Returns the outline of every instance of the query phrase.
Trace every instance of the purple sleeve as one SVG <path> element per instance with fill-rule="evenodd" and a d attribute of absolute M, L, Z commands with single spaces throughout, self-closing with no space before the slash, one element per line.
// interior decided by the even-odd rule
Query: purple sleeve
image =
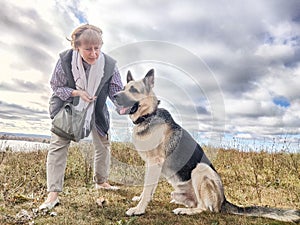
<path fill-rule="evenodd" d="M 64 101 L 65 101 L 71 97 L 72 97 L 72 91 L 75 90 L 67 86 L 67 79 L 65 74 L 62 68 L 61 62 L 60 58 L 57 63 L 51 78 L 50 83 L 52 89 L 54 93 L 54 94 Z"/>
<path fill-rule="evenodd" d="M 123 89 L 123 85 L 121 79 L 120 74 L 118 70 L 117 66 L 115 66 L 112 78 L 110 83 L 109 92 L 109 97 L 112 101 L 112 103 L 114 99 L 113 97 L 115 94 Z"/>

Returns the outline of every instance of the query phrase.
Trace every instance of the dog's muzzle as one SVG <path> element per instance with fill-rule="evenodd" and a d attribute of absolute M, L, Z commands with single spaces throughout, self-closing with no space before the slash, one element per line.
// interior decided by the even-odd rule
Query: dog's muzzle
<path fill-rule="evenodd" d="M 133 101 L 129 99 L 127 99 L 123 92 L 119 92 L 112 97 L 114 97 L 113 101 L 116 107 L 116 110 L 120 115 L 133 114 L 138 111 L 139 106 L 139 102 L 137 101 Z"/>
<path fill-rule="evenodd" d="M 135 102 L 132 106 L 127 106 L 119 105 L 117 101 L 114 101 L 114 102 L 116 106 L 116 111 L 120 114 L 118 115 L 134 114 L 136 111 L 137 113 L 137 111 L 139 107 L 139 102 Z"/>

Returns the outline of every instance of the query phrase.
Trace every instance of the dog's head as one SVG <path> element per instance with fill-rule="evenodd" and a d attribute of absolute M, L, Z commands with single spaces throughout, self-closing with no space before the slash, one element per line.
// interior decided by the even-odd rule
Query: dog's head
<path fill-rule="evenodd" d="M 129 114 L 131 119 L 134 121 L 143 116 L 149 114 L 153 113 L 157 107 L 158 101 L 152 89 L 154 85 L 154 69 L 150 69 L 143 79 L 136 81 L 134 80 L 130 71 L 128 71 L 127 76 L 127 83 L 123 90 L 114 95 L 115 103 L 117 106 L 117 110 L 120 115 L 124 115 Z"/>

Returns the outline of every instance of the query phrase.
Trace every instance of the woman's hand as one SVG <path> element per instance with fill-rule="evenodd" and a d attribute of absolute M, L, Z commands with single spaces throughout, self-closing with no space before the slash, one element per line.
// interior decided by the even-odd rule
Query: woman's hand
<path fill-rule="evenodd" d="M 89 95 L 86 91 L 82 90 L 73 90 L 72 95 L 73 97 L 78 96 L 84 100 L 84 101 L 89 102 L 95 101 L 97 97 L 95 96 L 93 96 L 93 97 Z"/>

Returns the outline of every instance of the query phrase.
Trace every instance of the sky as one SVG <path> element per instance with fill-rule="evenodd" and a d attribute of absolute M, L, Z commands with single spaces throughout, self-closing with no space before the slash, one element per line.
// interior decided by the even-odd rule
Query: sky
<path fill-rule="evenodd" d="M 275 143 L 286 147 L 293 144 L 299 148 L 300 117 L 300 0 L 274 0 L 270 1 L 252 0 L 217 0 L 177 1 L 139 0 L 135 1 L 121 0 L 102 1 L 92 0 L 68 0 L 64 1 L 20 0 L 13 1 L 1 0 L 0 17 L 0 57 L 1 61 L 0 92 L 0 132 L 11 132 L 50 135 L 51 122 L 48 112 L 48 103 L 51 93 L 49 82 L 60 52 L 71 47 L 67 39 L 77 26 L 88 23 L 98 26 L 103 30 L 104 45 L 102 51 L 114 57 L 117 61 L 122 80 L 125 84 L 127 71 L 130 70 L 136 79 L 142 78 L 151 68 L 155 68 L 155 92 L 161 101 L 161 106 L 169 110 L 177 122 L 192 133 L 194 137 L 202 143 L 219 142 L 232 146 L 241 143 L 259 146 L 263 143 Z M 130 133 L 132 124 L 128 117 L 120 116 L 115 113 L 113 104 L 108 101 L 111 117 L 111 132 L 116 140 L 126 139 Z"/>

